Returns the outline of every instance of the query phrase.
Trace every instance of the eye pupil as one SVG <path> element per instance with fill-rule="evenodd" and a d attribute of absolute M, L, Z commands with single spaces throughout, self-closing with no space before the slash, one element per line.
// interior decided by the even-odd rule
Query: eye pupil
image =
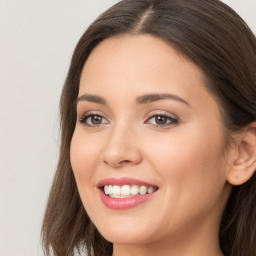
<path fill-rule="evenodd" d="M 163 116 L 156 116 L 155 119 L 156 123 L 160 125 L 162 124 L 166 124 L 167 120 L 167 118 Z"/>
<path fill-rule="evenodd" d="M 102 117 L 97 115 L 95 115 L 91 117 L 91 122 L 94 124 L 101 124 L 102 120 Z"/>

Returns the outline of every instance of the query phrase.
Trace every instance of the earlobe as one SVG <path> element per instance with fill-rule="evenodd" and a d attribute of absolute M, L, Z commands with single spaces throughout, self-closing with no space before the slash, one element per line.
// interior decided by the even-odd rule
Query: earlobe
<path fill-rule="evenodd" d="M 241 134 L 239 142 L 237 145 L 237 153 L 235 158 L 231 167 L 231 169 L 228 175 L 228 182 L 233 185 L 241 185 L 249 180 L 252 176 L 256 170 L 256 122 L 254 122 L 249 125 L 246 128 Z"/>

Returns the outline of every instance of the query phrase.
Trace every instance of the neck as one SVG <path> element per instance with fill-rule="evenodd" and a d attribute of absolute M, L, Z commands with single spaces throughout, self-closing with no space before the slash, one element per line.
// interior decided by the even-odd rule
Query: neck
<path fill-rule="evenodd" d="M 172 247 L 169 245 L 162 246 L 158 246 L 154 245 L 154 246 L 146 244 L 144 245 L 125 245 L 115 244 L 113 248 L 113 256 L 138 256 L 136 255 L 145 256 L 153 256 L 157 255 L 162 256 L 181 256 L 179 255 L 186 256 L 224 256 L 224 255 L 221 250 L 218 246 L 214 248 L 206 248 L 206 246 L 200 246 L 196 245 L 191 247 L 187 246 L 182 248 Z"/>

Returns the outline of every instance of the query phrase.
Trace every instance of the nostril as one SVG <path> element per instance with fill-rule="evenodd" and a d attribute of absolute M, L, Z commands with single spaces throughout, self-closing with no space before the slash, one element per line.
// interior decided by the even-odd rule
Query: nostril
<path fill-rule="evenodd" d="M 116 168 L 118 168 L 126 165 L 132 163 L 132 161 L 128 160 L 124 160 L 117 162 L 119 161 L 113 162 L 104 160 L 104 164 L 112 166 Z"/>
<path fill-rule="evenodd" d="M 124 160 L 119 163 L 128 163 L 132 162 L 128 160 Z"/>

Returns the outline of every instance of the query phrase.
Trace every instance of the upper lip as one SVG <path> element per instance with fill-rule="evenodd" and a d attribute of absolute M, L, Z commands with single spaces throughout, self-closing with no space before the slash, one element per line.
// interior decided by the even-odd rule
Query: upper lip
<path fill-rule="evenodd" d="M 127 185 L 134 185 L 143 186 L 153 187 L 157 187 L 157 186 L 144 181 L 132 178 L 126 177 L 117 178 L 113 177 L 109 177 L 109 178 L 102 179 L 97 185 L 98 188 L 100 188 L 106 185 L 116 185 L 120 186 Z"/>

